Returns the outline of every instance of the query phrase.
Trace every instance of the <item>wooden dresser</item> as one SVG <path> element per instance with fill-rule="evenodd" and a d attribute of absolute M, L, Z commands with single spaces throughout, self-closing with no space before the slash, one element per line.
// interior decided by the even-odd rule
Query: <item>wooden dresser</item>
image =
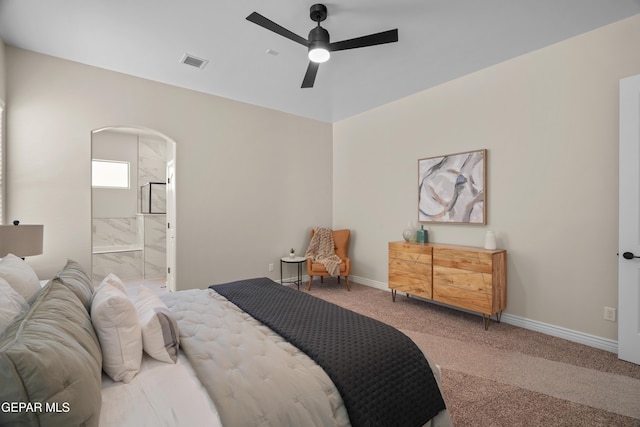
<path fill-rule="evenodd" d="M 446 304 L 455 307 L 481 313 L 483 317 L 485 329 L 488 327 L 491 316 L 496 315 L 497 322 L 506 306 L 506 250 L 489 250 L 474 247 L 427 243 L 403 242 L 389 242 L 389 276 L 388 285 L 392 292 L 392 300 L 395 301 L 397 291 Z"/>

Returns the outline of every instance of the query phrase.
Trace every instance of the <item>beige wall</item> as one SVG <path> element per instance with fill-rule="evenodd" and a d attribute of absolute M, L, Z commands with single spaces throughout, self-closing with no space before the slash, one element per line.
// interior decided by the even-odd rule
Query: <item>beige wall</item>
<path fill-rule="evenodd" d="M 43 223 L 45 227 L 45 254 L 27 259 L 42 278 L 49 277 L 62 267 L 67 257 L 78 260 L 88 269 L 91 265 L 91 200 L 90 169 L 91 131 L 108 126 L 136 126 L 155 130 L 176 141 L 177 225 L 177 289 L 201 287 L 230 280 L 260 276 L 279 278 L 278 260 L 293 246 L 301 253 L 307 246 L 309 229 L 315 225 L 331 225 L 332 160 L 331 125 L 324 123 L 91 67 L 11 47 L 6 47 L 8 130 L 8 216 L 29 223 Z M 276 264 L 274 272 L 267 272 L 268 263 Z"/>
<path fill-rule="evenodd" d="M 6 75 L 5 68 L 5 46 L 4 41 L 0 37 L 0 101 L 4 102 L 6 90 L 5 89 L 5 73 Z"/>
<path fill-rule="evenodd" d="M 508 249 L 508 314 L 615 340 L 617 324 L 603 320 L 603 306 L 617 307 L 618 143 L 618 79 L 640 72 L 637 42 L 640 38 L 640 15 L 531 53 L 334 124 L 334 224 L 353 228 L 353 275 L 387 284 L 387 241 L 403 240 L 401 233 L 409 220 L 417 221 L 417 159 L 483 148 L 488 149 L 488 226 L 434 225 L 427 227 L 432 241 L 482 246 L 486 230 L 495 230 L 501 247 Z"/>

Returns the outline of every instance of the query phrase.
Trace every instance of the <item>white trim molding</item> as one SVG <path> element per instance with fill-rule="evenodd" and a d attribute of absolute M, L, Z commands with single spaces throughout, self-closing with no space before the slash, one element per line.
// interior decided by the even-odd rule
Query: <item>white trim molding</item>
<path fill-rule="evenodd" d="M 501 319 L 504 323 L 553 336 L 607 351 L 618 354 L 618 345 L 617 341 L 612 340 L 561 327 L 505 313 L 503 313 Z"/>
<path fill-rule="evenodd" d="M 558 326 L 505 313 L 501 315 L 501 321 L 508 324 L 574 342 L 614 353 L 618 353 L 618 345 L 617 341 L 611 340 Z M 350 276 L 353 282 L 390 292 L 387 283 L 380 282 L 357 276 Z M 437 302 L 424 300 L 431 303 L 440 304 Z M 462 310 L 469 313 L 478 314 L 467 310 Z"/>

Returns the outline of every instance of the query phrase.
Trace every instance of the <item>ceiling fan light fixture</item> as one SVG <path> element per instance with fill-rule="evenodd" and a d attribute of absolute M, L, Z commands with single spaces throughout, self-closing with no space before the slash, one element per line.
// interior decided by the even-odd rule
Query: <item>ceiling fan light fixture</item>
<path fill-rule="evenodd" d="M 329 43 L 329 34 L 327 30 L 323 28 L 318 24 L 318 26 L 312 29 L 309 33 L 308 40 L 309 40 L 308 51 L 308 57 L 310 61 L 318 63 L 326 62 L 330 58 Z"/>
<path fill-rule="evenodd" d="M 309 46 L 308 57 L 310 61 L 317 63 L 323 63 L 330 59 L 330 53 L 326 46 L 322 43 L 318 42 Z"/>

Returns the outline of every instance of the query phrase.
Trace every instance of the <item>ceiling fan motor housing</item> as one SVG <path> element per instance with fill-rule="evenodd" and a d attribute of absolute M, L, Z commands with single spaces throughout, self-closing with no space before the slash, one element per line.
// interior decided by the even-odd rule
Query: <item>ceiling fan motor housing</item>
<path fill-rule="evenodd" d="M 310 31 L 308 36 L 308 40 L 310 48 L 320 43 L 324 43 L 325 47 L 328 47 L 329 43 L 329 34 L 327 30 L 320 26 L 317 26 Z"/>
<path fill-rule="evenodd" d="M 321 4 L 315 4 L 310 7 L 310 18 L 315 22 L 321 22 L 325 20 L 327 16 L 327 9 L 325 5 Z"/>

